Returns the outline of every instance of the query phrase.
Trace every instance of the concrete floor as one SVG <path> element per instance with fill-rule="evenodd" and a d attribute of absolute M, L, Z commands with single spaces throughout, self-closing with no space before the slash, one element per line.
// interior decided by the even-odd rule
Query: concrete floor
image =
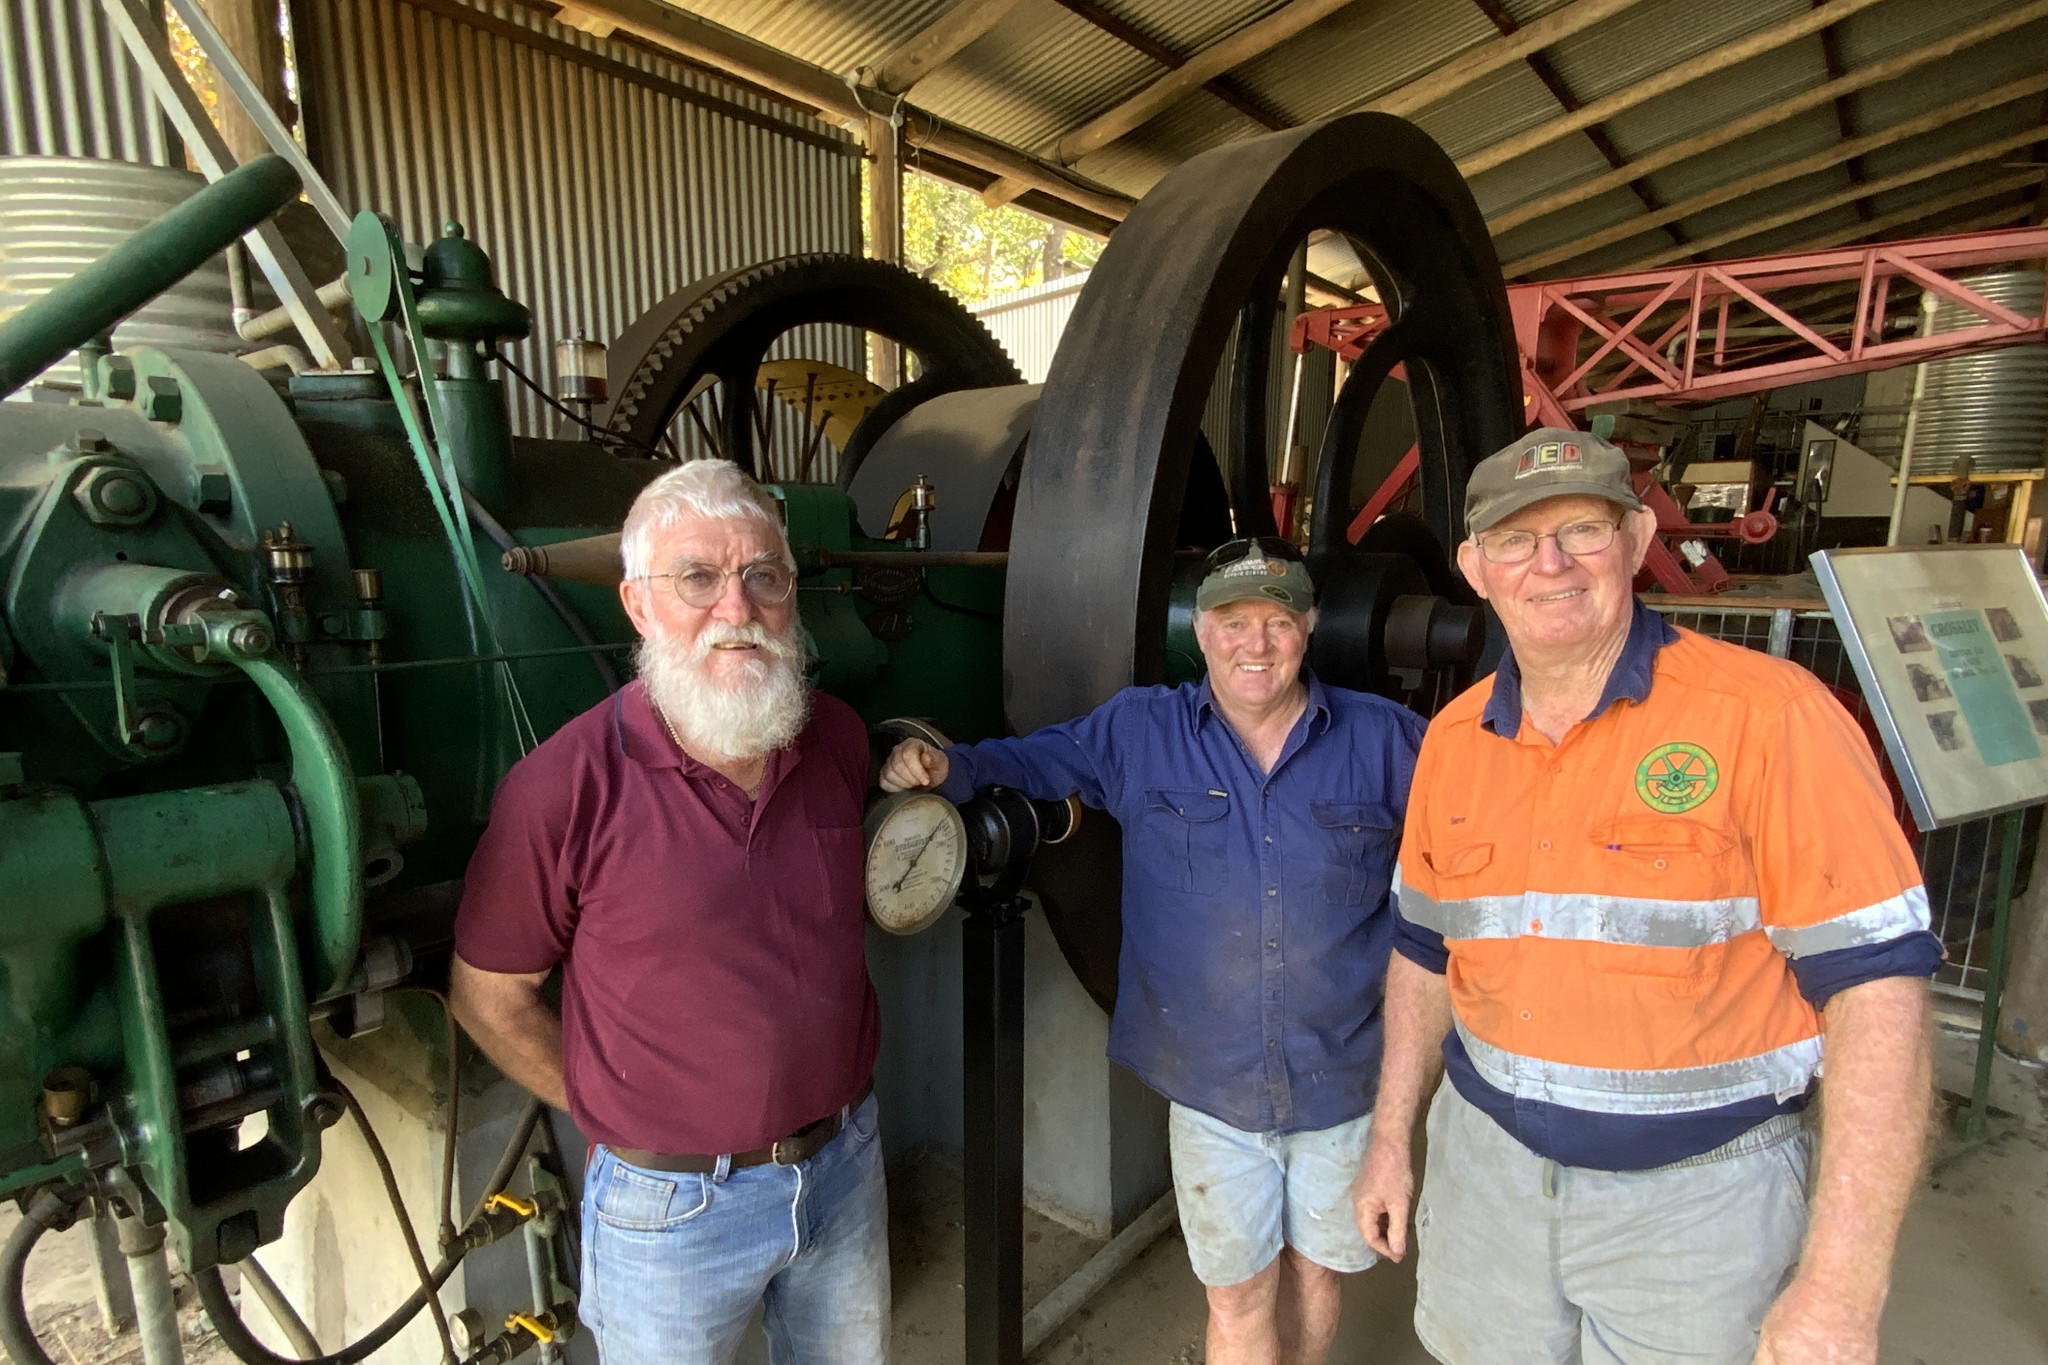
<path fill-rule="evenodd" d="M 1909 1216 L 1885 1323 L 1881 1365 L 2048 1365 L 2048 1123 L 1994 1116 L 1987 1144 L 1947 1156 L 1937 1164 Z M 894 1365 L 956 1365 L 962 1355 L 960 1177 L 957 1168 L 927 1155 L 891 1171 L 892 1265 L 896 1300 Z M 1202 1360 L 1203 1300 L 1178 1232 L 1169 1232 L 1134 1262 L 1032 1357 L 1045 1365 L 1195 1365 Z M 29 1267 L 31 1313 L 56 1359 L 69 1365 L 117 1365 L 140 1359 L 134 1336 L 108 1339 L 99 1327 L 88 1242 L 82 1228 L 45 1240 Z M 1414 1290 L 1411 1266 L 1382 1265 L 1347 1281 L 1345 1311 L 1331 1365 L 1429 1365 L 1408 1324 Z M 1055 1222 L 1026 1214 L 1026 1301 L 1035 1303 L 1091 1255 L 1097 1245 Z M 184 1314 L 191 1365 L 217 1365 L 230 1359 L 189 1307 Z M 756 1334 L 740 1355 L 741 1365 L 765 1362 L 764 1342 Z M 17 1218 L 11 1204 L 0 1204 L 0 1238 Z"/>
<path fill-rule="evenodd" d="M 2048 1365 L 2048 1126 L 1994 1116 L 1986 1145 L 1948 1155 L 1938 1163 L 1909 1214 L 1883 1329 L 1881 1365 Z M 1203 1298 L 1177 1230 L 1160 1239 L 1039 1350 L 1032 1360 L 1050 1365 L 1194 1365 L 1202 1360 Z M 954 1365 L 960 1359 L 961 1301 L 958 1172 L 929 1158 L 914 1170 L 892 1175 L 892 1260 L 897 1306 L 894 1365 Z M 1410 1326 L 1414 1289 L 1412 1262 L 1382 1265 L 1347 1280 L 1344 1315 L 1330 1365 L 1430 1365 Z M 1090 1254 L 1095 1244 L 1032 1214 L 1027 1220 L 1027 1302 L 1034 1302 Z"/>

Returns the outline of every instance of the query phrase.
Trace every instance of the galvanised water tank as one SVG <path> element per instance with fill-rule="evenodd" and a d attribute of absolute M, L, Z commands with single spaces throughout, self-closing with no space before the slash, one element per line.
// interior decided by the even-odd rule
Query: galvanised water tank
<path fill-rule="evenodd" d="M 2048 445 L 2048 345 L 2034 343 L 1928 363 L 1911 458 L 1915 476 L 1952 472 L 1961 456 L 1969 456 L 1975 471 L 2041 468 Z M 1962 282 L 1987 298 L 2026 316 L 2041 314 L 2045 276 L 2039 270 L 2005 270 L 1969 277 Z M 1933 330 L 1937 333 L 1961 331 L 1983 323 L 1981 316 L 1945 299 L 1934 309 Z"/>
<path fill-rule="evenodd" d="M 0 158 L 0 319 L 8 316 L 97 259 L 205 185 L 204 177 L 190 171 L 136 163 L 69 157 L 24 156 Z M 230 352 L 252 349 L 232 331 L 230 289 L 225 257 L 221 255 L 156 298 L 115 330 L 117 349 L 157 345 Z M 75 353 L 46 371 L 39 382 L 78 384 Z"/>

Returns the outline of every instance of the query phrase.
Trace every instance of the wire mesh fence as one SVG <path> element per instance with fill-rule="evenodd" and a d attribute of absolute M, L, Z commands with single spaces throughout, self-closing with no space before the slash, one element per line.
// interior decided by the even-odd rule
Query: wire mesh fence
<path fill-rule="evenodd" d="M 1824 610 L 1758 607 L 1745 609 L 1732 605 L 1722 609 L 1671 609 L 1661 612 L 1672 623 L 1709 637 L 1785 658 L 1811 671 L 1847 709 L 1867 735 L 1892 794 L 1895 814 L 1915 849 L 1929 897 L 1932 929 L 1943 942 L 1948 957 L 1936 978 L 1937 990 L 1981 1001 L 1988 963 L 1999 866 L 1999 817 L 1986 818 L 1929 832 L 1920 831 L 1908 812 L 1870 708 L 1864 701 L 1861 685 L 1831 616 Z M 2034 840 L 2041 812 L 2029 810 L 2020 845 L 2025 848 Z M 2023 859 L 2014 898 L 2023 891 L 2028 869 Z"/>

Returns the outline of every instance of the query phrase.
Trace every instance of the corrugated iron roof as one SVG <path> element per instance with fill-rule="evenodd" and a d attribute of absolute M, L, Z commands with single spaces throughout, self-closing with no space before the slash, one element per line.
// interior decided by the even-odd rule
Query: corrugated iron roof
<path fill-rule="evenodd" d="M 1883 0 L 1832 25 L 1833 71 L 1816 31 L 1531 149 L 1474 178 L 1474 194 L 1489 217 L 1609 175 L 1614 168 L 1706 134 L 1877 62 L 1895 58 L 2016 8 L 2020 0 Z M 1504 261 L 1565 247 L 1592 234 L 1837 145 L 1845 135 L 1866 136 L 2031 73 L 2048 72 L 2048 17 L 1849 96 L 1787 113 L 1759 132 L 1638 175 L 1635 186 L 1591 192 L 1501 236 Z M 1812 13 L 1812 0 L 1641 0 L 1613 17 L 1549 44 L 1534 63 L 1514 60 L 1412 116 L 1457 158 L 1558 119 L 1569 107 L 1628 92 L 1653 76 Z M 1056 0 L 1025 0 L 918 86 L 910 98 L 944 119 L 1043 156 L 1066 135 L 1152 84 L 1167 68 Z M 1566 0 L 1356 0 L 1229 72 L 1229 82 L 1267 112 L 1295 124 L 1354 110 L 1502 36 L 1489 11 L 1524 26 L 1566 7 Z M 2007 155 L 1914 182 L 1858 207 L 1817 207 L 1857 183 L 1845 164 L 1765 187 L 1536 272 L 1545 275 L 1587 273 L 1813 205 L 1802 219 L 1707 252 L 1720 257 L 1754 254 L 1760 241 L 1802 242 L 2013 174 Z M 948 0 L 666 0 L 836 73 L 875 64 L 950 8 Z M 1256 121 L 1208 91 L 1192 90 L 1136 130 L 1082 159 L 1078 171 L 1129 194 L 1140 194 L 1173 166 L 1206 149 L 1260 132 Z M 1098 0 L 1103 12 L 1186 58 L 1285 8 L 1285 0 Z M 2048 105 L 2026 98 L 1867 153 L 1855 168 L 1869 182 L 2047 123 Z"/>

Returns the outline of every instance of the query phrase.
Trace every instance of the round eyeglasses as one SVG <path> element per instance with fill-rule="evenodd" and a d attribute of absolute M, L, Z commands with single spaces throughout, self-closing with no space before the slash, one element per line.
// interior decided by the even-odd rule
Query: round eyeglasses
<path fill-rule="evenodd" d="M 1587 521 L 1568 524 L 1551 533 L 1540 534 L 1523 530 L 1508 531 L 1474 537 L 1475 542 L 1488 562 L 1507 564 L 1526 562 L 1534 557 L 1538 544 L 1545 539 L 1554 539 L 1560 551 L 1575 558 L 1601 553 L 1613 544 L 1620 521 Z"/>
<path fill-rule="evenodd" d="M 727 577 L 738 577 L 745 595 L 754 605 L 764 607 L 775 606 L 788 599 L 795 585 L 796 575 L 786 564 L 765 559 L 731 570 L 700 562 L 685 564 L 667 573 L 647 574 L 644 578 L 669 578 L 679 598 L 691 608 L 709 609 L 723 597 Z"/>

